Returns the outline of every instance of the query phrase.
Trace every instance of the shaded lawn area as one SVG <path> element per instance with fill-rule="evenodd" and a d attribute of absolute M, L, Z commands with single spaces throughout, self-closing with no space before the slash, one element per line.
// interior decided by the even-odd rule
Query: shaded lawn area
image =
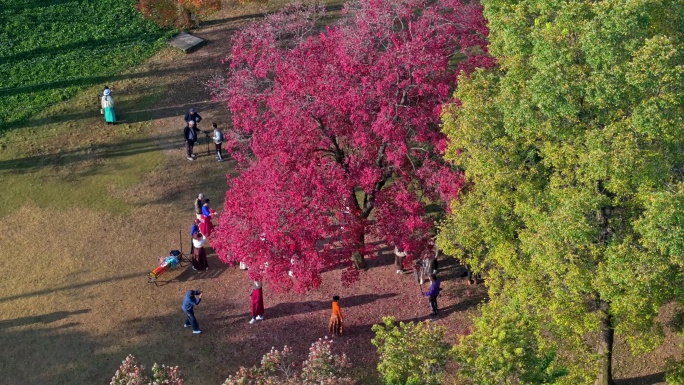
<path fill-rule="evenodd" d="M 0 130 L 13 127 L 16 123 L 49 106 L 74 96 L 77 91 L 92 85 L 106 86 L 111 76 L 130 66 L 140 63 L 156 52 L 170 33 L 143 19 L 141 14 L 134 7 L 135 2 L 130 0 L 0 0 L 0 59 Z"/>

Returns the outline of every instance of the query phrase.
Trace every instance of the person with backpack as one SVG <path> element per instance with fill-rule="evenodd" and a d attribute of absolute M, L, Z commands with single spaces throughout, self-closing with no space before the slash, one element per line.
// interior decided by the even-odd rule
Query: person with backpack
<path fill-rule="evenodd" d="M 198 134 L 200 131 L 197 127 L 194 120 L 188 120 L 186 126 L 184 129 L 184 137 L 186 142 L 187 158 L 189 160 L 194 160 L 196 156 L 193 152 L 193 148 L 195 143 L 198 139 Z"/>
<path fill-rule="evenodd" d="M 217 161 L 219 162 L 223 162 L 224 160 L 222 156 L 221 148 L 224 137 L 222 131 L 218 128 L 217 123 L 212 123 L 212 126 L 214 130 L 213 133 L 213 139 L 215 146 L 217 157 Z"/>

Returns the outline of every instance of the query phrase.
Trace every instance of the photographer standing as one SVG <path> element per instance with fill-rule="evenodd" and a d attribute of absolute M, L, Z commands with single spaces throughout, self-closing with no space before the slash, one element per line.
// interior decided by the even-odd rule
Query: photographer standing
<path fill-rule="evenodd" d="M 192 326 L 194 334 L 199 334 L 202 332 L 199 328 L 198 323 L 194 314 L 194 307 L 201 302 L 202 294 L 201 290 L 191 290 L 187 291 L 183 302 L 182 309 L 186 315 L 186 319 L 184 325 L 184 327 Z"/>

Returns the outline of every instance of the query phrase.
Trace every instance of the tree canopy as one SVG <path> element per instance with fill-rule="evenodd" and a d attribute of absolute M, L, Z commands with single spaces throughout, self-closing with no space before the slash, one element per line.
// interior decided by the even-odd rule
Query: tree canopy
<path fill-rule="evenodd" d="M 368 236 L 409 252 L 407 263 L 425 250 L 433 220 L 426 215 L 426 204 L 443 202 L 456 196 L 462 184 L 462 175 L 441 159 L 447 140 L 439 128 L 441 105 L 451 99 L 458 72 L 492 64 L 486 50 L 486 29 L 480 6 L 455 0 L 422 1 L 363 0 L 346 4 L 341 24 L 320 29 L 317 25 L 325 10 L 315 6 L 291 6 L 241 30 L 234 37 L 228 77 L 214 84 L 217 98 L 225 100 L 233 116 L 233 131 L 226 134 L 229 152 L 239 163 L 240 175 L 229 179 L 225 207 L 212 243 L 223 262 L 246 262 L 253 278 L 267 280 L 284 289 L 307 290 L 319 286 L 322 269 L 345 266 L 344 282 L 354 281 L 373 247 L 365 242 Z"/>
<path fill-rule="evenodd" d="M 456 95 L 460 102 L 444 110 L 444 131 L 451 141 L 446 157 L 465 170 L 465 195 L 452 203 L 452 213 L 443 224 L 438 244 L 450 254 L 462 256 L 485 275 L 492 298 L 515 300 L 536 322 L 539 347 L 559 352 L 557 359 L 572 371 L 557 381 L 570 384 L 585 383 L 598 376 L 597 384 L 610 384 L 613 335 L 616 331 L 638 351 L 656 346 L 661 335 L 654 320 L 662 304 L 682 296 L 684 200 L 684 47 L 682 43 L 684 2 L 663 0 L 623 1 L 528 1 L 482 0 L 490 32 L 490 52 L 498 60 L 498 67 L 461 77 Z M 597 335 L 600 356 L 586 339 Z"/>

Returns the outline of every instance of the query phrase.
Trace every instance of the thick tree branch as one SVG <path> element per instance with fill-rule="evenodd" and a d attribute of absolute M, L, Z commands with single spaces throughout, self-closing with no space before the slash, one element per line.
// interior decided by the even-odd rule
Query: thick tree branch
<path fill-rule="evenodd" d="M 339 142 L 336 136 L 328 132 L 325 127 L 320 118 L 311 115 L 312 119 L 317 123 L 317 126 L 324 136 L 328 138 L 332 143 L 334 148 L 331 152 L 334 156 L 337 163 L 342 166 L 346 173 L 349 173 L 348 165 L 345 160 L 345 155 L 344 151 L 340 148 Z"/>
<path fill-rule="evenodd" d="M 362 212 L 361 214 L 363 219 L 367 219 L 374 208 L 374 205 L 377 194 L 383 187 L 392 175 L 391 170 L 385 166 L 385 151 L 388 143 L 384 142 L 379 148 L 375 163 L 375 167 L 382 169 L 382 173 L 380 179 L 376 181 L 371 191 L 364 196 L 364 202 Z"/>

